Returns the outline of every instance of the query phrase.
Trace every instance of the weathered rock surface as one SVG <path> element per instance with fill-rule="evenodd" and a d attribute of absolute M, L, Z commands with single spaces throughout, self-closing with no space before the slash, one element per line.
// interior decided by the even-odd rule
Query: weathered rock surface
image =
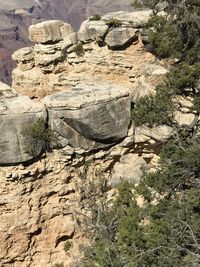
<path fill-rule="evenodd" d="M 143 174 L 142 169 L 144 170 L 147 165 L 144 159 L 136 154 L 126 154 L 128 155 L 123 155 L 118 163 L 116 163 L 114 167 L 111 176 L 111 180 L 110 178 L 109 184 L 114 187 L 121 183 L 122 181 L 126 181 L 137 184 L 140 180 L 142 175 Z"/>
<path fill-rule="evenodd" d="M 167 72 L 168 70 L 164 67 L 160 65 L 156 64 L 146 63 L 144 67 L 143 68 L 141 75 L 134 83 L 132 89 L 132 101 L 135 102 L 140 98 L 145 96 L 155 94 L 155 88 L 157 84 L 161 81 L 163 77 Z"/>
<path fill-rule="evenodd" d="M 55 20 L 49 20 L 51 21 L 47 21 L 39 23 L 35 25 L 31 25 L 29 28 L 29 39 L 33 42 L 37 43 L 41 43 L 56 42 L 61 40 L 66 36 L 67 36 L 73 32 L 73 30 L 70 24 L 64 23 L 63 21 Z"/>
<path fill-rule="evenodd" d="M 69 143 L 73 143 L 73 146 L 77 147 L 79 146 L 84 148 L 98 147 L 98 143 L 105 145 L 105 146 L 116 142 L 125 137 L 127 133 L 130 120 L 130 102 L 129 93 L 127 89 L 123 87 L 106 84 L 88 84 L 84 85 L 79 85 L 67 91 L 45 97 L 43 101 L 47 108 L 48 108 L 50 124 L 52 128 L 62 136 L 68 139 Z M 79 140 L 78 135 L 87 139 L 88 141 L 91 140 L 91 144 L 87 147 L 86 142 L 85 145 Z"/>
<path fill-rule="evenodd" d="M 131 28 L 120 27 L 116 27 L 110 31 L 109 32 L 106 36 L 105 41 L 109 48 L 119 48 L 124 47 L 132 41 L 135 40 L 137 40 L 139 35 L 139 30 Z"/>
<path fill-rule="evenodd" d="M 163 126 L 158 126 L 151 128 L 146 126 L 136 127 L 135 130 L 135 143 L 142 143 L 147 142 L 152 139 L 153 140 L 156 142 L 163 142 L 167 140 L 172 134 L 173 132 L 173 128 L 166 125 L 161 125 Z"/>
<path fill-rule="evenodd" d="M 109 28 L 105 23 L 105 22 L 101 20 L 97 21 L 93 21 L 87 20 L 82 23 L 78 33 L 78 38 L 79 36 L 80 41 L 87 42 L 96 40 L 99 41 L 103 41 L 104 38 Z"/>
<path fill-rule="evenodd" d="M 39 117 L 46 118 L 46 112 L 43 105 L 39 103 L 35 103 L 31 101 L 28 97 L 24 96 L 18 96 L 16 97 L 8 98 L 0 100 L 0 137 L 1 135 L 0 142 L 0 164 L 12 164 L 19 163 L 27 161 L 40 154 L 41 150 L 41 147 L 38 147 L 36 152 L 35 150 L 35 155 L 30 155 L 26 153 L 26 146 L 29 146 L 29 141 L 31 144 L 31 140 L 27 141 L 25 137 L 24 138 L 22 134 L 22 130 L 28 125 L 32 123 Z"/>
<path fill-rule="evenodd" d="M 22 48 L 18 50 L 12 55 L 12 59 L 19 62 L 23 62 L 32 61 L 34 58 L 34 52 L 32 47 L 24 47 L 26 48 Z"/>
<path fill-rule="evenodd" d="M 122 24 L 130 24 L 135 28 L 142 28 L 146 26 L 152 12 L 151 10 L 143 10 L 141 11 L 135 11 L 131 12 L 121 11 L 108 13 L 101 18 L 105 21 L 111 19 L 116 19 L 122 22 Z"/>
<path fill-rule="evenodd" d="M 107 44 L 110 48 L 115 49 L 120 48 L 125 46 L 132 41 L 137 41 L 140 34 L 145 36 L 145 30 L 143 29 L 146 25 L 152 11 L 140 11 L 128 12 L 122 11 L 105 14 L 101 19 L 97 20 L 87 20 L 82 23 L 78 33 L 79 39 L 84 42 L 95 41 L 101 41 L 101 43 Z M 109 25 L 109 21 L 113 21 L 120 21 L 120 24 L 115 26 Z"/>

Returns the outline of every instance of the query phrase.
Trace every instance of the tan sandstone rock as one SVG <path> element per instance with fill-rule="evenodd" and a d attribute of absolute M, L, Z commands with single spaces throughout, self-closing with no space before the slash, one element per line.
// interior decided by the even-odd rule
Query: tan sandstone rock
<path fill-rule="evenodd" d="M 51 20 L 47 21 L 41 22 L 35 25 L 31 25 L 29 28 L 29 38 L 32 42 L 39 43 L 43 43 L 54 42 L 59 41 L 73 32 L 72 26 L 68 24 L 58 20 Z"/>

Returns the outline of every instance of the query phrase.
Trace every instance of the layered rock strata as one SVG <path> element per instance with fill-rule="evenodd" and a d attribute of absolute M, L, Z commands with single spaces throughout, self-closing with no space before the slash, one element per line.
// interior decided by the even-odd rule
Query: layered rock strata
<path fill-rule="evenodd" d="M 133 13 L 112 13 L 98 21 L 88 21 L 84 22 L 78 34 L 72 31 L 70 25 L 57 21 L 44 22 L 31 27 L 30 32 L 31 39 L 37 43 L 33 46 L 22 49 L 13 54 L 13 58 L 19 63 L 13 74 L 14 80 L 12 88 L 0 83 L 0 179 L 1 183 L 0 192 L 0 266 L 7 267 L 49 267 L 64 263 L 64 267 L 79 266 L 82 255 L 78 245 L 88 244 L 87 236 L 93 234 L 85 231 L 81 215 L 88 215 L 86 202 L 90 198 L 92 189 L 98 188 L 100 180 L 103 176 L 109 187 L 108 196 L 113 198 L 119 183 L 124 180 L 137 184 L 141 178 L 143 169 L 153 172 L 158 165 L 158 154 L 160 147 L 174 132 L 171 127 L 164 125 L 149 128 L 147 124 L 140 127 L 134 127 L 131 118 L 131 106 L 142 96 L 155 93 L 155 87 L 167 71 L 168 65 L 164 62 L 156 60 L 154 56 L 143 49 L 141 38 L 144 32 L 148 13 L 135 19 Z M 31 145 L 31 140 L 27 140 L 22 133 L 24 128 L 32 125 L 38 118 L 42 118 L 47 128 L 52 129 L 57 137 L 51 151 L 40 155 L 41 149 L 39 146 L 36 155 L 27 154 L 25 146 Z M 174 123 L 192 128 L 198 117 L 191 112 L 192 101 L 189 97 L 179 98 L 173 98 L 177 108 L 177 112 L 174 116 Z M 110 27 L 104 20 L 112 19 L 122 19 L 117 27 Z M 116 37 L 115 32 L 120 33 L 124 41 Z M 65 242 L 70 245 L 67 252 L 64 251 Z M 84 35 L 87 40 L 80 42 Z"/>
<path fill-rule="evenodd" d="M 137 12 L 117 12 L 111 13 L 95 21 L 92 19 L 83 22 L 78 32 L 72 32 L 71 25 L 58 21 L 53 21 L 43 22 L 30 27 L 29 32 L 30 39 L 36 43 L 33 47 L 21 49 L 13 54 L 13 59 L 17 61 L 18 65 L 13 72 L 13 86 L 19 93 L 28 95 L 31 97 L 41 98 L 46 95 L 65 90 L 82 82 L 97 82 L 101 80 L 107 83 L 126 85 L 128 87 L 133 88 L 136 80 L 140 77 L 145 70 L 147 63 L 156 67 L 157 65 L 158 74 L 154 71 L 154 76 L 159 76 L 161 71 L 159 71 L 160 63 L 157 64 L 155 58 L 148 52 L 144 53 L 141 45 L 141 41 L 145 27 L 151 11 L 141 11 Z M 111 21 L 119 21 L 119 24 L 113 25 Z"/>

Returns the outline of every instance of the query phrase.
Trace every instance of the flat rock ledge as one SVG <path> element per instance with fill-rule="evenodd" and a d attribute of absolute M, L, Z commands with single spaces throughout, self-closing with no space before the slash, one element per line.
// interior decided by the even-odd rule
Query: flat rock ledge
<path fill-rule="evenodd" d="M 31 145 L 32 140 L 22 135 L 24 128 L 31 125 L 39 118 L 43 118 L 56 133 L 58 137 L 58 141 L 56 145 L 63 148 L 71 146 L 72 150 L 77 149 L 89 150 L 106 147 L 115 144 L 127 136 L 128 129 L 130 122 L 130 99 L 128 90 L 124 87 L 116 86 L 109 84 L 83 84 L 63 92 L 48 96 L 41 101 L 34 101 L 26 96 L 18 96 L 15 92 L 5 95 L 5 86 L 2 85 L 2 90 L 4 94 L 1 95 L 0 100 L 0 164 L 15 164 L 28 161 L 36 157 L 41 153 L 42 147 L 38 146 L 33 156 L 27 153 L 27 147 Z"/>

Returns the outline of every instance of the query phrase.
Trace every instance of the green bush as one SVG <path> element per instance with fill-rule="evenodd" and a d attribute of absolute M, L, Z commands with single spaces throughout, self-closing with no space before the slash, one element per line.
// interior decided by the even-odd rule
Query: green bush
<path fill-rule="evenodd" d="M 26 139 L 26 143 L 27 143 L 24 148 L 26 153 L 31 155 L 33 156 L 37 155 L 37 154 L 40 149 L 42 153 L 43 152 L 50 149 L 52 144 L 53 143 L 57 141 L 57 139 L 54 131 L 49 128 L 46 121 L 42 118 L 37 118 L 36 121 L 31 124 L 23 129 L 22 132 L 23 137 Z"/>
<path fill-rule="evenodd" d="M 53 267 L 64 267 L 64 264 L 62 263 L 57 263 L 52 266 Z"/>
<path fill-rule="evenodd" d="M 91 21 L 97 21 L 101 20 L 101 15 L 97 14 L 95 14 L 88 19 Z"/>
<path fill-rule="evenodd" d="M 168 87 L 173 93 L 174 94 L 188 94 L 188 88 L 194 90 L 197 84 L 200 77 L 200 65 L 199 63 L 191 64 L 187 62 L 182 62 L 175 67 L 172 67 L 169 73 L 167 73 L 166 78 L 166 83 Z"/>
<path fill-rule="evenodd" d="M 173 109 L 173 105 L 171 99 L 170 93 L 165 85 L 161 85 L 157 87 L 157 92 L 155 95 L 145 96 L 139 99 L 136 103 L 132 112 L 132 118 L 136 126 L 141 126 L 144 124 L 151 127 L 157 125 L 165 124 L 169 124 L 172 117 Z"/>
<path fill-rule="evenodd" d="M 83 46 L 81 42 L 79 42 L 74 49 L 74 53 L 75 52 L 77 56 L 82 57 L 80 56 L 84 56 L 85 52 Z"/>
<path fill-rule="evenodd" d="M 64 251 L 67 253 L 70 249 L 72 245 L 71 245 L 70 241 L 66 241 L 64 244 Z"/>

